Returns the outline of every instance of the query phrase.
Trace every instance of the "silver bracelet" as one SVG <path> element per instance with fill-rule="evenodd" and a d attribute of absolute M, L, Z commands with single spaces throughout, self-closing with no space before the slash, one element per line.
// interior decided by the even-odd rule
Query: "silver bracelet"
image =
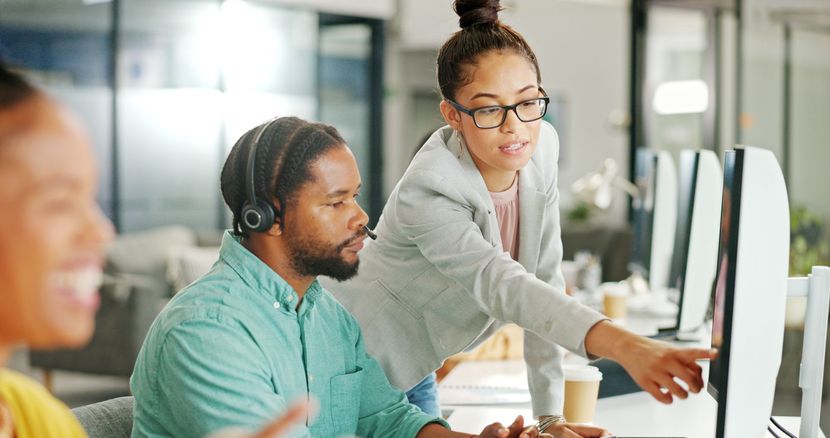
<path fill-rule="evenodd" d="M 543 416 L 538 422 L 536 426 L 539 431 L 540 432 L 544 433 L 548 427 L 552 426 L 552 425 L 561 423 L 565 423 L 566 421 L 565 417 L 561 415 L 552 415 L 548 416 Z"/>

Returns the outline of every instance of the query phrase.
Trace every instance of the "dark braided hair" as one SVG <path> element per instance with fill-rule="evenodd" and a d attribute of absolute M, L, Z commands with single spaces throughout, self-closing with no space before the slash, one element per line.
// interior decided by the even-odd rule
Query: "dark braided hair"
<path fill-rule="evenodd" d="M 498 20 L 498 13 L 502 8 L 499 0 L 454 0 L 454 10 L 460 16 L 459 23 L 461 30 L 452 35 L 439 50 L 437 61 L 437 77 L 442 98 L 454 100 L 457 90 L 472 81 L 472 73 L 468 67 L 475 66 L 478 58 L 491 51 L 512 51 L 526 58 L 532 64 L 537 76 L 537 82 L 541 85 L 541 74 L 536 56 L 524 38 L 517 32 Z"/>
<path fill-rule="evenodd" d="M 27 81 L 20 75 L 11 71 L 0 61 L 0 110 L 6 110 L 38 94 L 38 91 Z"/>
<path fill-rule="evenodd" d="M 345 142 L 334 127 L 321 123 L 310 122 L 294 117 L 282 117 L 271 122 L 267 122 L 248 131 L 237 141 L 226 160 L 221 175 L 221 188 L 224 200 L 233 214 L 233 230 L 236 235 L 248 237 L 247 233 L 240 225 L 242 207 L 248 198 L 246 182 L 247 162 L 254 138 L 259 129 L 265 128 L 260 138 L 255 157 L 254 188 L 257 198 L 270 202 L 271 198 L 276 198 L 281 208 L 274 210 L 282 228 L 284 224 L 285 211 L 295 200 L 295 195 L 298 189 L 312 179 L 311 166 L 321 155 Z"/>
<path fill-rule="evenodd" d="M 20 75 L 12 71 L 0 61 L 0 146 L 4 145 L 8 138 L 19 132 L 26 130 L 30 123 L 36 118 L 37 112 L 32 110 L 17 111 L 29 101 L 33 101 L 42 94 L 25 79 Z"/>

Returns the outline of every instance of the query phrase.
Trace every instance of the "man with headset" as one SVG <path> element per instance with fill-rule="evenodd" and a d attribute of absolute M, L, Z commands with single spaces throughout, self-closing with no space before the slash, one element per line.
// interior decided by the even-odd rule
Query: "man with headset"
<path fill-rule="evenodd" d="M 286 116 L 266 123 L 243 134 L 228 156 L 221 175 L 222 194 L 233 215 L 233 230 L 224 234 L 219 258 L 209 273 L 181 291 L 156 318 L 141 349 L 130 384 L 136 402 L 133 436 L 200 436 L 228 426 L 256 429 L 296 399 L 317 398 L 321 409 L 317 420 L 299 427 L 296 435 L 326 437 L 347 436 L 414 437 L 470 436 L 449 431 L 442 419 L 429 416 L 407 402 L 404 393 L 391 387 L 378 363 L 366 354 L 358 324 L 315 279 L 320 274 L 343 280 L 356 274 L 368 217 L 356 202 L 361 180 L 354 156 L 334 127 Z M 495 437 L 538 436 L 536 428 L 524 428 L 521 416 L 508 429 L 494 422 L 480 434 Z"/>

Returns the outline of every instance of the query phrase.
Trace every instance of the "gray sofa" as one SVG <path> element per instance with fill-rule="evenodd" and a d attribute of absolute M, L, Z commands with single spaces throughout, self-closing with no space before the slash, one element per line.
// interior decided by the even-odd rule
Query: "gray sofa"
<path fill-rule="evenodd" d="M 82 349 L 42 351 L 32 351 L 30 355 L 30 366 L 46 370 L 48 387 L 50 370 L 63 370 L 119 376 L 130 376 L 138 353 L 151 323 L 178 288 L 205 272 L 215 259 L 221 234 L 217 231 L 196 232 L 185 227 L 171 226 L 118 236 L 107 252 L 104 283 L 100 290 L 101 305 L 96 317 L 96 328 L 91 342 Z M 205 249 L 198 262 L 193 263 L 189 252 L 198 251 L 200 247 Z M 178 267 L 175 278 L 171 278 L 171 263 Z M 177 261 L 171 260 L 175 254 L 185 254 Z"/>
<path fill-rule="evenodd" d="M 90 438 L 130 438 L 133 422 L 133 416 L 134 398 L 130 396 L 125 396 L 104 401 L 76 408 L 72 411 L 87 433 Z"/>

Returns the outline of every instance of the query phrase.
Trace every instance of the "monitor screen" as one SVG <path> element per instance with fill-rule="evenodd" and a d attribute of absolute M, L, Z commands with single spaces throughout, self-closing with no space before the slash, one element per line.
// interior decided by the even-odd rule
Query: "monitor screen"
<path fill-rule="evenodd" d="M 724 154 L 720 226 L 716 272 L 713 288 L 714 299 L 711 346 L 719 350 L 717 357 L 710 361 L 707 390 L 717 401 L 717 422 L 715 438 L 730 438 L 764 435 L 772 409 L 775 392 L 775 382 L 781 360 L 785 317 L 790 230 L 788 197 L 781 168 L 772 152 L 761 148 L 745 147 Z M 698 241 L 693 235 L 692 245 Z"/>
<path fill-rule="evenodd" d="M 651 260 L 652 230 L 654 218 L 654 196 L 656 181 L 656 174 L 657 156 L 654 151 L 640 148 L 636 152 L 634 182 L 638 189 L 639 194 L 632 202 L 632 213 L 633 237 L 631 257 L 629 268 L 630 272 L 637 272 L 647 279 Z"/>
<path fill-rule="evenodd" d="M 669 279 L 669 287 L 678 289 L 683 294 L 683 281 L 686 269 L 693 214 L 693 209 L 695 198 L 695 190 L 696 184 L 698 155 L 691 151 L 683 151 L 680 156 L 679 167 L 679 182 L 678 207 L 674 248 Z"/>
<path fill-rule="evenodd" d="M 710 303 L 716 274 L 722 206 L 723 176 L 720 162 L 714 152 L 707 150 L 694 151 L 685 149 L 680 156 L 680 166 L 677 202 L 676 230 L 670 267 L 668 286 L 677 291 L 678 307 L 675 329 L 689 340 L 695 337 L 694 333 L 704 322 Z"/>
<path fill-rule="evenodd" d="M 739 154 L 734 151 L 726 151 L 724 158 L 724 179 L 722 200 L 720 238 L 716 279 L 714 285 L 714 304 L 711 346 L 719 351 L 718 357 L 710 362 L 708 383 L 708 389 L 721 405 L 726 398 L 730 352 L 730 343 L 732 327 L 732 313 L 734 305 L 734 299 L 738 242 L 738 227 L 739 221 L 743 154 Z M 719 417 L 724 414 L 723 410 L 719 409 Z M 723 419 L 719 418 L 719 424 L 723 424 Z"/>

